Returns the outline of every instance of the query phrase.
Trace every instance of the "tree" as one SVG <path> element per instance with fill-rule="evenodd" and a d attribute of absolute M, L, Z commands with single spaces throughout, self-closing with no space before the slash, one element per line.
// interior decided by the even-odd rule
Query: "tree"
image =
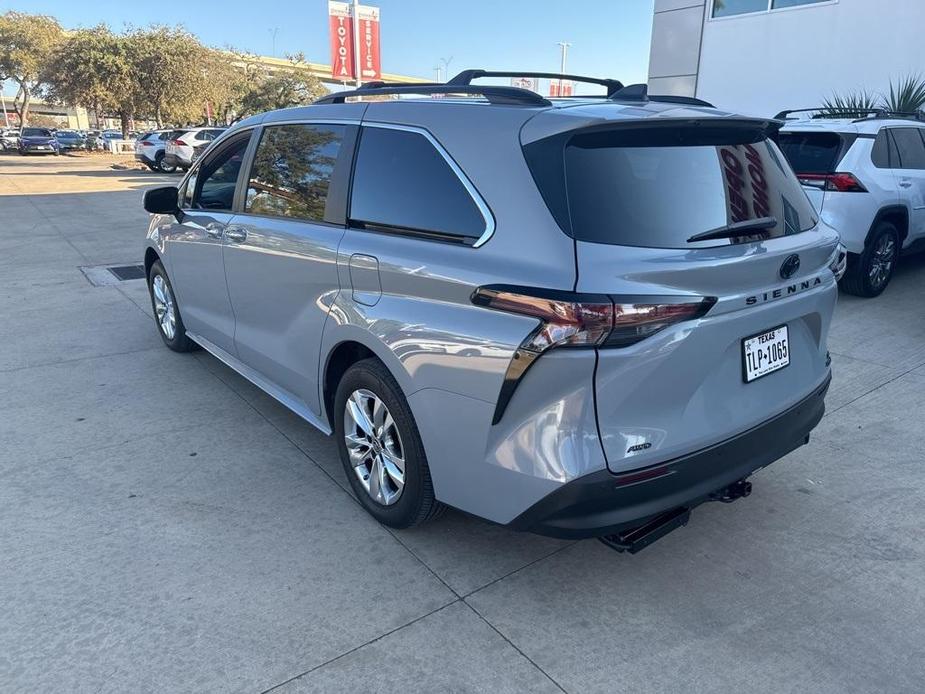
<path fill-rule="evenodd" d="M 308 104 L 328 92 L 319 80 L 309 72 L 307 64 L 302 54 L 287 56 L 289 66 L 269 68 L 252 60 L 247 56 L 238 56 L 239 65 L 243 62 L 244 78 L 239 101 L 237 105 L 237 119 L 266 111 Z"/>
<path fill-rule="evenodd" d="M 135 111 L 138 78 L 132 49 L 124 36 L 115 35 L 102 23 L 95 28 L 76 30 L 60 43 L 50 60 L 46 76 L 49 96 L 55 100 L 63 103 L 83 106 L 92 109 L 96 115 L 98 127 L 101 111 L 114 111 L 120 114 L 124 134 Z"/>
<path fill-rule="evenodd" d="M 202 45 L 197 38 L 180 27 L 154 26 L 131 33 L 131 39 L 136 49 L 136 69 L 143 77 L 139 82 L 139 103 L 157 122 L 160 128 L 165 122 L 178 123 L 194 123 L 202 120 L 212 95 L 220 91 L 221 83 L 227 76 L 223 69 L 222 61 L 217 60 L 215 51 Z"/>
<path fill-rule="evenodd" d="M 18 91 L 13 103 L 14 111 L 18 114 L 21 127 L 27 125 L 31 99 L 43 85 L 49 60 L 62 37 L 61 27 L 54 18 L 41 15 L 32 15 L 10 11 L 0 16 L 0 82 L 9 79 L 14 81 L 18 86 Z"/>

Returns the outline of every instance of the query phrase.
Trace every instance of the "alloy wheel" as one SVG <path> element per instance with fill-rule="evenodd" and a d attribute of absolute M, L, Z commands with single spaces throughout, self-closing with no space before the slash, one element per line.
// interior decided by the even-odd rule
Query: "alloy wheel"
<path fill-rule="evenodd" d="M 156 317 L 160 328 L 165 336 L 168 340 L 173 340 L 176 334 L 176 312 L 175 301 L 170 288 L 162 275 L 156 274 L 152 282 L 152 292 L 154 300 L 154 305 Z"/>
<path fill-rule="evenodd" d="M 894 239 L 890 234 L 885 234 L 879 238 L 872 254 L 869 275 L 870 282 L 873 288 L 878 289 L 884 285 L 889 278 L 895 258 L 895 252 L 896 248 Z"/>
<path fill-rule="evenodd" d="M 403 490 L 405 482 L 405 468 L 404 451 L 397 426 L 385 403 L 371 391 L 359 388 L 351 394 L 346 403 L 344 415 L 344 434 L 351 465 L 361 485 L 373 500 L 382 505 L 389 506 L 397 502 Z"/>

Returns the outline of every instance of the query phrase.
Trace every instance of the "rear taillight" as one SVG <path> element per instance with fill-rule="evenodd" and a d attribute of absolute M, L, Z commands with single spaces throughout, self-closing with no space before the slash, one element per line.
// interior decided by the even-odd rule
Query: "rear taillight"
<path fill-rule="evenodd" d="M 149 146 L 153 145 L 153 143 L 148 141 L 140 141 L 139 144 L 143 146 Z"/>
<path fill-rule="evenodd" d="M 178 139 L 170 141 L 170 144 L 177 146 L 189 146 L 183 140 Z"/>
<path fill-rule="evenodd" d="M 867 190 L 853 174 L 849 173 L 815 174 L 801 173 L 796 175 L 801 184 L 833 192 L 867 192 Z"/>
<path fill-rule="evenodd" d="M 847 251 L 845 246 L 841 243 L 839 243 L 829 262 L 829 267 L 838 282 L 844 276 L 847 266 Z"/>
<path fill-rule="evenodd" d="M 625 347 L 636 343 L 676 323 L 699 318 L 706 314 L 715 303 L 716 298 L 668 297 L 648 297 L 630 300 L 626 297 L 618 297 L 501 286 L 481 287 L 472 294 L 472 302 L 476 305 L 538 319 L 539 323 L 518 347 L 508 368 L 493 420 L 494 425 L 499 421 L 514 391 L 527 370 L 540 355 L 553 348 Z"/>

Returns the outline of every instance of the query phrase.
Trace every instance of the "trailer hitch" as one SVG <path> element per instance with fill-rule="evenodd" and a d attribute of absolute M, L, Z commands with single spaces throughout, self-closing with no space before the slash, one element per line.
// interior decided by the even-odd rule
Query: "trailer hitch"
<path fill-rule="evenodd" d="M 709 497 L 711 501 L 717 501 L 723 503 L 731 503 L 741 498 L 749 496 L 752 491 L 752 483 L 742 479 L 724 488 L 712 493 Z"/>

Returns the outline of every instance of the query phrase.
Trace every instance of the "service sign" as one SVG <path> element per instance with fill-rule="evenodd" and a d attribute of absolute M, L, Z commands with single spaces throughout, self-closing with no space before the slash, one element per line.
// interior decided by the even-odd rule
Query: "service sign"
<path fill-rule="evenodd" d="M 380 10 L 376 7 L 360 5 L 358 10 L 359 18 L 359 56 L 362 80 L 381 80 L 380 51 Z"/>
<path fill-rule="evenodd" d="M 355 61 L 359 61 L 360 73 L 359 78 L 364 81 L 381 80 L 379 19 L 381 11 L 376 7 L 360 5 L 358 9 L 359 47 L 354 46 L 353 4 L 345 2 L 332 1 L 328 2 L 331 52 L 332 77 L 345 82 L 357 79 L 356 66 Z"/>

